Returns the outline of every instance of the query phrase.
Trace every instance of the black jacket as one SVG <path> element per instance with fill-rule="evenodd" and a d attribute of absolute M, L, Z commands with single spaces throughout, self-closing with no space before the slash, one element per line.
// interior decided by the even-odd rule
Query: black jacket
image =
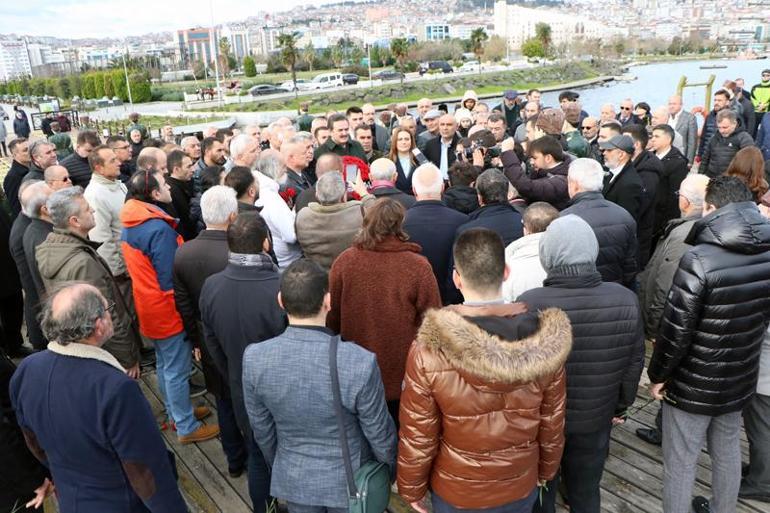
<path fill-rule="evenodd" d="M 644 185 L 632 162 L 630 160 L 620 172 L 619 176 L 615 180 L 610 182 L 608 177 L 605 182 L 603 194 L 606 199 L 615 203 L 627 210 L 638 224 L 640 217 Z"/>
<path fill-rule="evenodd" d="M 376 198 L 388 197 L 402 204 L 405 209 L 409 209 L 417 201 L 414 197 L 394 187 L 376 187 L 370 191 Z"/>
<path fill-rule="evenodd" d="M 754 139 L 743 129 L 739 125 L 730 136 L 725 137 L 717 130 L 711 138 L 703 153 L 699 172 L 706 175 L 711 178 L 723 174 L 727 169 L 736 153 L 743 148 L 754 145 Z"/>
<path fill-rule="evenodd" d="M 22 165 L 14 160 L 3 182 L 3 189 L 8 199 L 12 215 L 14 219 L 18 216 L 21 211 L 21 206 L 18 194 L 20 186 L 25 176 L 29 171 L 28 167 Z"/>
<path fill-rule="evenodd" d="M 438 167 L 440 167 L 441 159 L 441 137 L 439 136 L 428 141 L 425 145 L 423 152 L 426 158 L 431 162 Z M 447 167 L 451 166 L 456 160 L 455 148 L 460 138 L 456 132 L 448 149 L 447 162 L 448 162 Z"/>
<path fill-rule="evenodd" d="M 409 235 L 410 241 L 415 242 L 421 246 L 421 254 L 425 256 L 430 263 L 437 281 L 444 305 L 450 303 L 447 287 L 451 271 L 450 264 L 452 249 L 458 227 L 467 222 L 468 216 L 445 206 L 440 200 L 417 201 L 407 212 L 403 227 L 404 231 Z"/>
<path fill-rule="evenodd" d="M 2 269 L 2 278 L 0 281 L 0 298 L 6 298 L 19 295 L 22 289 L 20 280 L 10 248 L 10 235 L 13 223 L 6 211 L 0 208 L 0 269 Z"/>
<path fill-rule="evenodd" d="M 304 172 L 298 174 L 294 170 L 286 169 L 286 182 L 281 188 L 282 191 L 289 188 L 294 188 L 298 196 L 303 191 L 312 187 L 310 181 Z"/>
<path fill-rule="evenodd" d="M 651 151 L 644 151 L 632 162 L 644 186 L 640 204 L 640 212 L 637 227 L 637 235 L 639 250 L 638 267 L 641 271 L 649 260 L 652 250 L 652 240 L 655 223 L 656 205 L 662 192 L 659 189 L 660 176 L 663 172 L 663 164 Z"/>
<path fill-rule="evenodd" d="M 294 204 L 294 209 L 295 213 L 299 213 L 302 209 L 306 207 L 312 202 L 318 202 L 315 193 L 315 186 L 312 186 L 300 192 L 297 197 Z"/>
<path fill-rule="evenodd" d="M 32 219 L 24 234 L 23 239 L 23 244 L 25 259 L 29 266 L 32 279 L 39 297 L 42 297 L 46 290 L 39 272 L 35 250 L 47 237 L 53 230 L 53 225 L 50 223 L 41 219 Z"/>
<path fill-rule="evenodd" d="M 35 349 L 45 349 L 46 343 L 38 318 L 40 300 L 25 253 L 23 243 L 24 235 L 32 220 L 22 213 L 14 220 L 9 237 L 9 249 L 19 275 L 24 293 L 24 315 L 29 341 Z"/>
<path fill-rule="evenodd" d="M 569 204 L 567 177 L 569 166 L 569 162 L 565 160 L 552 169 L 543 171 L 537 170 L 528 176 L 524 170 L 518 157 L 514 151 L 507 151 L 502 153 L 501 158 L 504 168 L 504 174 L 522 197 L 529 203 L 540 201 L 549 203 L 559 210 L 566 208 Z"/>
<path fill-rule="evenodd" d="M 172 203 L 166 209 L 169 215 L 178 219 L 177 232 L 187 241 L 194 239 L 198 234 L 197 224 L 193 219 L 191 215 L 191 203 L 193 195 L 193 184 L 192 180 L 185 182 L 168 175 L 165 180 L 169 186 L 172 200 Z"/>
<path fill-rule="evenodd" d="M 29 167 L 28 172 L 24 175 L 22 179 L 22 183 L 31 180 L 41 181 L 44 180 L 44 170 L 40 169 L 33 161 Z"/>
<path fill-rule="evenodd" d="M 629 288 L 634 288 L 635 278 L 637 271 L 637 255 L 638 251 L 636 223 L 627 211 L 614 203 L 603 198 L 600 192 L 582 192 L 573 197 L 571 206 L 563 211 L 562 216 L 572 214 L 579 216 L 591 226 L 597 238 L 599 246 L 599 254 L 597 258 L 597 269 L 602 276 L 603 281 L 620 283 Z"/>
<path fill-rule="evenodd" d="M 548 276 L 541 287 L 527 291 L 518 298 L 518 302 L 526 303 L 532 310 L 544 310 L 553 306 L 562 310 L 569 316 L 572 329 L 573 345 L 566 364 L 567 394 L 565 433 L 592 433 L 609 427 L 612 416 L 619 415 L 634 403 L 644 362 L 644 338 L 643 325 L 636 294 L 619 284 L 603 282 L 599 272 L 587 272 L 576 276 Z"/>
<path fill-rule="evenodd" d="M 409 173 L 409 176 L 407 176 L 401 164 L 400 159 L 395 158 L 395 164 L 397 172 L 397 179 L 395 184 L 396 188 L 407 194 L 411 195 L 413 193 L 412 188 L 412 178 L 414 170 L 419 166 L 412 160 L 412 166 Z"/>
<path fill-rule="evenodd" d="M 505 248 L 512 242 L 523 236 L 523 232 L 522 217 L 514 207 L 507 203 L 493 203 L 483 206 L 468 216 L 468 221 L 459 227 L 457 231 L 458 236 L 466 230 L 474 228 L 487 228 L 499 234 L 503 241 Z"/>
<path fill-rule="evenodd" d="M 675 407 L 693 414 L 714 416 L 741 410 L 756 391 L 761 347 L 770 316 L 770 224 L 751 201 L 729 204 L 697 221 L 685 241 L 694 246 L 681 260 L 669 292 L 648 374 L 652 383 L 666 383 L 666 399 Z"/>
<path fill-rule="evenodd" d="M 447 206 L 464 214 L 470 214 L 479 208 L 478 197 L 476 189 L 472 187 L 463 185 L 457 185 L 449 188 L 444 191 L 442 199 Z"/>
<path fill-rule="evenodd" d="M 176 307 L 182 319 L 186 333 L 194 346 L 201 349 L 203 371 L 207 387 L 215 396 L 220 397 L 229 394 L 226 383 L 216 366 L 204 342 L 200 320 L 199 302 L 202 288 L 207 278 L 223 270 L 227 265 L 229 250 L 225 231 L 203 230 L 196 238 L 183 244 L 175 253 L 173 269 L 174 295 Z"/>
<path fill-rule="evenodd" d="M 243 433 L 250 433 L 249 423 L 244 404 L 242 384 L 242 367 L 243 353 L 248 345 L 270 339 L 283 333 L 287 325 L 287 320 L 277 301 L 280 276 L 277 268 L 266 255 L 262 255 L 261 264 L 253 266 L 245 266 L 228 262 L 224 270 L 209 277 L 203 285 L 199 304 L 204 328 L 205 342 L 218 369 L 228 380 L 237 422 Z"/>
<path fill-rule="evenodd" d="M 65 158 L 59 163 L 68 170 L 72 184 L 75 186 L 87 187 L 90 181 L 92 172 L 87 158 L 81 157 L 75 152 Z"/>
<path fill-rule="evenodd" d="M 663 165 L 663 171 L 660 175 L 657 198 L 655 218 L 655 225 L 653 231 L 654 237 L 657 238 L 661 236 L 668 222 L 672 219 L 678 218 L 680 214 L 678 203 L 678 198 L 675 193 L 679 190 L 682 182 L 686 177 L 689 171 L 687 158 L 676 148 L 672 146 L 669 152 L 660 160 Z"/>

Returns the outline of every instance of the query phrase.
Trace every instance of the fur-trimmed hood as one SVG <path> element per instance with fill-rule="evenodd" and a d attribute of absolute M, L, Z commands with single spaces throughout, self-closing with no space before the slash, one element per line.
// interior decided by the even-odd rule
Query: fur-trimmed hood
<path fill-rule="evenodd" d="M 481 328 L 451 308 L 428 311 L 417 335 L 417 342 L 442 355 L 451 365 L 475 385 L 485 385 L 497 389 L 508 389 L 512 385 L 530 382 L 557 372 L 564 364 L 571 350 L 572 334 L 569 318 L 563 311 L 553 308 L 545 310 L 539 314 L 538 328 L 532 335 L 518 340 L 506 340 Z"/>

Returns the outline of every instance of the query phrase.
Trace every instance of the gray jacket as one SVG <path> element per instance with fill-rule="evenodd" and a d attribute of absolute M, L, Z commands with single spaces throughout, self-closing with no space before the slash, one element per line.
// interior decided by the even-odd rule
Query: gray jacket
<path fill-rule="evenodd" d="M 695 154 L 698 146 L 698 131 L 697 122 L 694 115 L 685 110 L 682 110 L 677 121 L 675 128 L 676 132 L 680 134 L 683 140 L 684 149 L 680 149 L 691 165 L 694 161 Z"/>
<path fill-rule="evenodd" d="M 289 326 L 283 334 L 273 339 L 249 345 L 243 355 L 243 388 L 245 404 L 254 438 L 272 470 L 271 495 L 298 504 L 339 508 L 348 508 L 347 484 L 333 403 L 329 363 L 329 343 L 333 334 L 324 328 L 302 328 Z M 375 355 L 354 343 L 342 342 L 338 347 L 338 370 L 348 443 L 354 472 L 365 462 L 374 459 L 396 468 L 397 437 L 394 423 L 387 410 L 383 385 Z"/>
<path fill-rule="evenodd" d="M 658 243 L 657 247 L 646 268 L 639 276 L 639 298 L 644 321 L 646 338 L 653 339 L 657 337 L 660 320 L 666 303 L 667 296 L 682 257 L 692 246 L 684 242 L 695 221 L 701 217 L 697 215 L 689 218 L 680 218 L 671 220 L 665 230 L 664 236 Z"/>

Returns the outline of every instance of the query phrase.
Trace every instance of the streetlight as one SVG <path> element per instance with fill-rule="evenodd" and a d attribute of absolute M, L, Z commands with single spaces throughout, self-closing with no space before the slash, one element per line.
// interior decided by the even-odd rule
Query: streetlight
<path fill-rule="evenodd" d="M 122 53 L 122 58 L 127 89 L 129 101 L 130 104 L 133 105 L 132 96 L 126 62 L 125 53 Z M 126 43 L 126 54 L 128 51 L 128 47 Z"/>
<path fill-rule="evenodd" d="M 366 45 L 367 53 L 368 68 L 369 82 L 369 87 L 371 88 L 373 87 L 372 80 L 372 74 L 371 53 L 371 44 L 367 43 Z"/>

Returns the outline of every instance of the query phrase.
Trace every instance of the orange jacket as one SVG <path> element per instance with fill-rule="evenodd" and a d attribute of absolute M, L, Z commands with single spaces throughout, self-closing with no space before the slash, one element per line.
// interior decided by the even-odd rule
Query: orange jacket
<path fill-rule="evenodd" d="M 183 242 L 182 237 L 175 232 L 176 221 L 157 206 L 130 198 L 123 206 L 120 215 L 122 226 L 121 243 L 126 266 L 132 281 L 133 292 L 141 333 L 151 339 L 164 339 L 183 332 L 183 324 L 175 305 L 173 283 L 173 263 L 176 250 Z"/>

